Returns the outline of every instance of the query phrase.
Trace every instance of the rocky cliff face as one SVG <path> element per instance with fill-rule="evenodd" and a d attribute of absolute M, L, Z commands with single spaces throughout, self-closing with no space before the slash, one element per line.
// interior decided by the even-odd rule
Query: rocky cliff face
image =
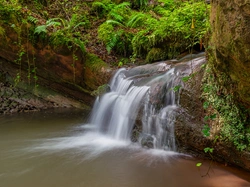
<path fill-rule="evenodd" d="M 209 124 L 211 136 L 207 139 L 198 143 L 205 146 L 214 147 L 213 153 L 216 159 L 221 159 L 225 162 L 231 163 L 250 170 L 249 144 L 250 140 L 249 108 L 250 104 L 250 0 L 229 0 L 231 1 L 211 0 L 211 13 L 210 17 L 211 25 L 211 37 L 207 48 L 208 54 L 208 63 L 203 77 L 202 92 L 203 99 L 204 116 L 216 115 L 216 119 L 205 122 Z M 199 146 L 192 143 L 198 141 L 191 141 L 187 145 L 199 149 Z M 193 138 L 198 138 L 199 133 L 194 133 L 197 135 Z M 218 139 L 212 143 L 217 135 Z M 193 132 L 191 127 L 188 132 Z M 180 136 L 180 141 L 183 139 Z M 204 104 L 206 105 L 204 109 Z"/>
<path fill-rule="evenodd" d="M 211 18 L 212 36 L 210 44 L 212 51 L 211 55 L 213 59 L 210 62 L 214 67 L 215 72 L 220 71 L 225 72 L 233 80 L 231 81 L 235 83 L 236 87 L 233 91 L 237 95 L 240 102 L 244 105 L 250 107 L 250 0 L 232 0 L 228 1 L 214 0 L 211 3 Z"/>
<path fill-rule="evenodd" d="M 0 36 L 0 75 L 8 75 L 0 80 L 2 83 L 2 87 L 11 84 L 14 90 L 21 89 L 31 93 L 37 97 L 54 104 L 45 107 L 41 107 L 29 104 L 29 108 L 44 108 L 53 106 L 66 107 L 72 107 L 85 108 L 92 105 L 94 99 L 91 95 L 92 92 L 102 85 L 107 83 L 111 74 L 108 65 L 93 54 L 88 54 L 83 52 L 79 49 L 71 50 L 65 46 L 61 46 L 55 49 L 48 44 L 36 43 L 35 46 L 25 37 L 25 33 L 19 37 L 13 28 L 5 28 L 5 34 Z M 4 113 L 10 111 L 20 111 L 10 108 L 6 111 L 2 109 L 0 113 Z M 7 102 L 13 98 L 5 95 L 3 99 Z M 0 92 L 2 96 L 6 92 Z M 11 89 L 11 85 L 7 87 Z M 48 90 L 53 90 L 52 92 Z"/>

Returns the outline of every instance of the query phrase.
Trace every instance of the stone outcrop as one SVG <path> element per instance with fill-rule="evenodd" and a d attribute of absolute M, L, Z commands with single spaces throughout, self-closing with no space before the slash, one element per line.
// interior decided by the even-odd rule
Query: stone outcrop
<path fill-rule="evenodd" d="M 250 170 L 250 154 L 246 151 L 240 151 L 240 149 L 249 150 L 249 126 L 250 86 L 250 2 L 246 0 L 233 0 L 227 1 L 211 0 L 211 13 L 210 17 L 211 25 L 211 37 L 207 48 L 208 56 L 208 64 L 207 75 L 204 80 L 207 86 L 205 96 L 206 101 L 210 106 L 203 116 L 213 113 L 217 115 L 214 121 L 209 123 L 212 132 L 210 137 L 206 138 L 201 133 L 202 128 L 201 119 L 193 118 L 189 109 L 183 111 L 189 114 L 190 118 L 184 118 L 180 116 L 181 123 L 177 123 L 177 140 L 187 146 L 187 149 L 203 151 L 204 147 L 214 147 L 213 157 L 226 163 L 230 163 L 241 167 Z M 187 107 L 196 106 L 193 111 L 197 108 L 203 108 L 202 103 L 188 103 L 190 99 L 200 100 L 190 89 L 187 95 L 194 95 L 187 98 L 185 102 Z M 218 135 L 220 139 L 216 140 L 215 135 Z M 181 132 L 184 127 L 186 133 Z M 201 96 L 201 93 L 196 94 Z"/>
<path fill-rule="evenodd" d="M 228 1 L 214 0 L 211 3 L 211 18 L 212 35 L 210 43 L 210 63 L 212 63 L 214 67 L 214 71 L 217 72 L 221 71 L 226 73 L 232 80 L 236 86 L 234 93 L 238 95 L 239 99 L 238 99 L 244 106 L 249 107 L 250 105 L 250 1 L 246 0 L 232 0 Z"/>
<path fill-rule="evenodd" d="M 110 69 L 106 63 L 105 63 L 93 54 L 88 54 L 78 49 L 74 50 L 74 52 L 65 46 L 54 48 L 48 44 L 45 44 L 41 42 L 34 45 L 25 37 L 20 38 L 14 29 L 9 28 L 5 28 L 5 35 L 0 35 L 1 42 L 0 43 L 0 69 L 2 73 L 8 75 L 8 84 L 12 84 L 15 88 L 19 88 L 27 91 L 49 102 L 58 103 L 58 106 L 85 108 L 92 105 L 94 97 L 90 94 L 100 86 L 107 83 L 111 74 Z M 54 90 L 54 95 L 59 92 L 58 97 L 43 94 L 44 90 Z M 76 100 L 73 102 L 69 102 L 69 100 Z"/>
<path fill-rule="evenodd" d="M 206 157 L 225 164 L 226 165 L 232 165 L 240 167 L 250 171 L 250 153 L 246 151 L 241 151 L 236 149 L 231 143 L 223 141 L 219 138 L 215 140 L 215 136 L 218 135 L 217 130 L 220 131 L 220 129 L 214 129 L 214 126 L 218 125 L 218 121 L 214 120 L 212 123 L 217 123 L 216 125 L 209 122 L 204 120 L 204 115 L 205 117 L 207 111 L 203 110 L 203 101 L 201 97 L 202 93 L 202 80 L 204 73 L 205 68 L 199 68 L 194 70 L 195 76 L 186 83 L 181 91 L 180 96 L 180 108 L 177 112 L 177 115 L 175 125 L 175 135 L 177 143 L 178 151 L 185 153 L 194 154 L 195 156 Z M 207 122 L 212 126 L 210 132 L 210 136 L 205 137 L 202 131 L 204 126 Z M 203 152 L 205 148 L 212 148 L 213 152 L 211 154 Z"/>

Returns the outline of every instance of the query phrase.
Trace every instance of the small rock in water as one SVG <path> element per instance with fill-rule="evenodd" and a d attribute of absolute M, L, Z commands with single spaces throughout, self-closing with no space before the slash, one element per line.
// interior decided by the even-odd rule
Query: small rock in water
<path fill-rule="evenodd" d="M 150 148 L 148 149 L 154 148 L 154 137 L 152 135 L 148 134 L 141 134 L 140 143 L 142 147 L 143 147 Z"/>

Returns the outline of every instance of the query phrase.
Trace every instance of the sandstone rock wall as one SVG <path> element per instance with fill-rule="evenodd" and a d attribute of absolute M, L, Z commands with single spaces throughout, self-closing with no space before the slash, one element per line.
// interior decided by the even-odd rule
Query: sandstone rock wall
<path fill-rule="evenodd" d="M 0 69 L 3 73 L 8 74 L 11 80 L 8 80 L 8 84 L 10 83 L 14 86 L 30 92 L 36 95 L 38 88 L 43 88 L 55 91 L 61 95 L 58 102 L 58 97 L 51 96 L 49 100 L 47 94 L 42 94 L 42 90 L 38 96 L 50 102 L 60 103 L 66 101 L 65 105 L 77 107 L 82 105 L 81 104 L 69 103 L 66 98 L 68 97 L 86 105 L 91 106 L 94 100 L 94 96 L 91 96 L 91 92 L 98 88 L 100 86 L 107 83 L 111 74 L 109 67 L 103 61 L 96 57 L 94 62 L 90 62 L 89 55 L 84 54 L 79 48 L 73 51 L 64 46 L 54 48 L 48 44 L 38 43 L 34 45 L 24 36 L 26 35 L 20 37 L 12 28 L 5 28 L 5 35 L 0 35 Z M 64 95 L 64 99 L 60 98 Z M 63 106 L 59 104 L 58 106 Z"/>
<path fill-rule="evenodd" d="M 239 97 L 239 101 L 244 105 L 248 107 L 250 106 L 250 0 L 229 0 L 225 1 L 219 0 L 211 0 L 211 17 L 212 37 L 210 43 L 210 49 L 212 49 L 211 57 L 215 59 L 211 59 L 210 63 L 213 63 L 215 71 L 221 71 L 227 73 L 230 77 L 237 87 L 234 91 Z"/>

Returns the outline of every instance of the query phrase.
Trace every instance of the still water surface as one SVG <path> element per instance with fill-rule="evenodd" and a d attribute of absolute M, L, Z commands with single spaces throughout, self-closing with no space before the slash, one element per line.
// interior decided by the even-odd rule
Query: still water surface
<path fill-rule="evenodd" d="M 250 187 L 250 173 L 244 172 L 239 170 L 214 163 L 209 173 L 210 177 L 200 177 L 206 173 L 210 162 L 204 160 L 200 170 L 194 165 L 201 160 L 196 160 L 188 156 L 181 155 L 174 152 L 170 152 L 159 150 L 148 150 L 140 148 L 138 145 L 127 142 L 116 141 L 100 135 L 91 132 L 92 126 L 85 124 L 87 116 L 82 111 L 72 110 L 58 110 L 24 114 L 20 114 L 0 116 L 0 187 Z"/>

